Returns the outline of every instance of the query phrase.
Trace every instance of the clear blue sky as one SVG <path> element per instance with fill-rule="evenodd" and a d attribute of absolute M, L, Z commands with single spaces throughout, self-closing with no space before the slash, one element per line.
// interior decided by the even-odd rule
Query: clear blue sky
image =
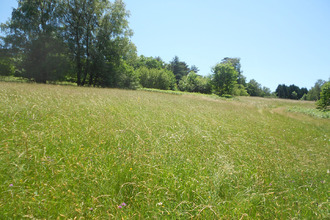
<path fill-rule="evenodd" d="M 240 57 L 243 73 L 248 80 L 255 79 L 263 86 L 269 87 L 273 92 L 278 85 L 283 83 L 287 85 L 293 84 L 310 89 L 318 79 L 328 80 L 330 76 L 330 0 L 217 0 L 124 0 L 126 7 L 131 13 L 129 20 L 134 33 L 132 40 L 137 47 L 139 55 L 152 56 L 159 56 L 168 63 L 176 55 L 189 65 L 196 65 L 200 70 L 199 74 L 206 75 L 211 73 L 211 67 L 226 57 Z M 0 0 L 0 22 L 5 22 L 11 14 L 12 8 L 17 6 L 16 0 Z"/>

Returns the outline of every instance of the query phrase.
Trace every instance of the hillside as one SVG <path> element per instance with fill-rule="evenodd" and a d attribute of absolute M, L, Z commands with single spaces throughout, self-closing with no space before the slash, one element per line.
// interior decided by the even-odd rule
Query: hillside
<path fill-rule="evenodd" d="M 72 219 L 82 217 L 86 219 L 120 218 L 127 219 L 163 218 L 180 219 L 194 218 L 207 219 L 285 219 L 296 218 L 321 219 L 330 218 L 328 205 L 330 120 L 287 111 L 287 109 L 307 109 L 315 107 L 313 102 L 307 102 L 245 97 L 228 100 L 205 96 L 168 94 L 145 91 L 138 91 L 30 84 L 0 83 L 0 183 L 0 218 Z"/>

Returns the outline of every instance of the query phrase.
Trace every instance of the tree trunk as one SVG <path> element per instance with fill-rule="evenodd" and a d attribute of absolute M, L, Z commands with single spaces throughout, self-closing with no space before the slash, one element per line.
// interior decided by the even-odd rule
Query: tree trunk
<path fill-rule="evenodd" d="M 86 44 L 86 65 L 85 67 L 83 80 L 82 84 L 84 85 L 86 81 L 87 75 L 89 71 L 89 28 L 87 28 L 87 32 L 86 35 L 87 33 Z"/>
<path fill-rule="evenodd" d="M 80 44 L 79 40 L 80 42 L 79 33 L 79 26 L 76 31 L 76 36 L 77 52 L 76 58 L 77 72 L 77 85 L 79 86 L 83 86 L 83 84 L 81 82 L 82 67 L 81 62 L 81 57 Z"/>

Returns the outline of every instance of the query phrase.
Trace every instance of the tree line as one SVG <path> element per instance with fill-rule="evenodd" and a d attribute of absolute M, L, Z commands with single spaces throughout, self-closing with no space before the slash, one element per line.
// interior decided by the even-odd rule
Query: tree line
<path fill-rule="evenodd" d="M 281 84 L 276 88 L 275 93 L 277 97 L 286 99 L 303 100 L 316 101 L 320 99 L 321 95 L 322 88 L 327 82 L 323 80 L 317 80 L 313 87 L 309 90 L 308 89 L 303 87 L 301 88 L 293 84 L 289 86 L 285 85 L 286 84 Z"/>
<path fill-rule="evenodd" d="M 317 81 L 313 87 L 309 90 L 306 89 L 308 88 L 300 88 L 297 86 L 293 84 L 294 85 L 287 86 L 284 84 L 279 84 L 275 92 L 277 96 L 277 97 L 282 98 L 298 100 L 302 100 L 317 101 L 316 104 L 317 104 L 317 108 L 323 110 L 329 110 L 330 102 L 330 81 L 318 80 Z"/>
<path fill-rule="evenodd" d="M 135 89 L 139 87 L 203 93 L 209 94 L 213 93 L 223 96 L 258 96 L 263 97 L 270 96 L 282 98 L 312 100 L 320 100 L 321 88 L 325 81 L 318 81 L 311 90 L 293 85 L 287 86 L 283 84 L 278 86 L 274 94 L 268 87 L 263 87 L 254 79 L 247 82 L 241 67 L 240 58 L 226 57 L 212 68 L 212 74 L 205 76 L 199 75 L 199 69 L 194 65 L 189 66 L 186 62 L 182 61 L 176 55 L 168 64 L 159 57 L 152 57 L 138 56 L 136 47 L 131 40 L 133 32 L 129 27 L 129 13 L 125 8 L 125 3 L 121 0 L 116 0 L 112 2 L 108 0 L 44 0 L 40 1 L 20 0 L 9 21 L 1 25 L 1 30 L 5 36 L 0 39 L 0 75 L 12 75 L 25 78 L 40 83 L 59 81 L 66 81 L 75 83 L 79 86 L 112 87 Z"/>
<path fill-rule="evenodd" d="M 21 0 L 13 11 L 12 16 L 8 22 L 0 25 L 5 37 L 1 37 L 0 68 L 0 74 L 20 76 L 39 83 L 43 83 L 55 81 L 66 81 L 73 82 L 80 86 L 116 87 L 133 89 L 139 87 L 177 90 L 204 93 L 216 93 L 220 95 L 254 95 L 261 96 L 271 94 L 269 89 L 262 90 L 255 80 L 246 83 L 245 78 L 242 74 L 240 60 L 239 58 L 225 58 L 212 69 L 213 74 L 206 76 L 198 75 L 199 69 L 194 65 L 188 66 L 186 62 L 182 61 L 176 56 L 168 64 L 159 57 L 154 57 L 137 56 L 136 47 L 130 39 L 133 33 L 128 24 L 129 13 L 125 8 L 124 2 L 120 0 L 112 2 L 104 0 L 47 0 L 39 1 Z"/>

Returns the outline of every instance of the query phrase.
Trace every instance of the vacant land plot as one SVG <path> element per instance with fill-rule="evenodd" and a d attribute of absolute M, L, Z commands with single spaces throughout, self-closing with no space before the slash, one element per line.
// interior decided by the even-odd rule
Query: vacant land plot
<path fill-rule="evenodd" d="M 165 218 L 178 219 L 196 218 L 205 219 L 274 219 L 307 218 L 322 219 L 329 218 L 329 163 L 330 120 L 286 111 L 290 108 L 311 109 L 315 103 L 273 99 L 245 98 L 226 100 L 203 96 L 166 94 L 144 91 L 136 91 L 9 83 L 0 83 L 0 218 L 72 219 L 76 218 L 97 219 L 111 218 L 126 219 Z"/>

